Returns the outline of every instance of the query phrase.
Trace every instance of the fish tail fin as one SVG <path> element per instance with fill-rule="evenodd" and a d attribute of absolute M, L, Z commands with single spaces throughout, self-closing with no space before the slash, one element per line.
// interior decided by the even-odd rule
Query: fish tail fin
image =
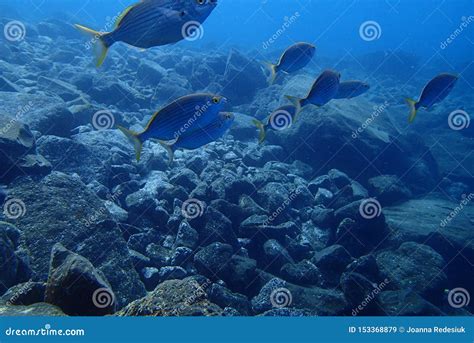
<path fill-rule="evenodd" d="M 409 120 L 408 118 L 409 123 L 412 123 L 414 120 L 417 114 L 417 110 L 416 106 L 417 102 L 414 100 L 410 98 L 406 98 L 405 100 L 408 105 L 410 109 Z"/>
<path fill-rule="evenodd" d="M 266 137 L 266 132 L 264 124 L 260 121 L 256 119 L 253 119 L 252 121 L 255 126 L 259 129 L 259 143 L 263 143 Z"/>
<path fill-rule="evenodd" d="M 285 98 L 286 98 L 297 108 L 297 112 L 299 113 L 303 107 L 302 104 L 303 99 L 297 97 L 286 95 Z"/>
<path fill-rule="evenodd" d="M 174 161 L 174 154 L 175 152 L 172 146 L 163 141 L 159 141 L 160 145 L 167 151 L 169 158 L 168 165 L 171 166 Z"/>
<path fill-rule="evenodd" d="M 269 69 L 270 73 L 269 84 L 272 85 L 275 81 L 277 73 L 277 67 L 276 65 L 269 62 L 264 62 L 265 66 Z"/>
<path fill-rule="evenodd" d="M 139 162 L 141 157 L 142 147 L 143 149 L 143 143 L 141 139 L 139 134 L 135 132 L 120 126 L 118 126 L 118 128 L 128 139 L 134 146 L 136 157 L 137 162 Z"/>
<path fill-rule="evenodd" d="M 96 67 L 99 68 L 104 62 L 108 52 L 108 48 L 113 44 L 107 40 L 108 33 L 103 33 L 99 32 L 78 24 L 73 25 L 81 32 L 89 37 L 91 40 L 90 44 L 95 56 L 96 60 Z"/>

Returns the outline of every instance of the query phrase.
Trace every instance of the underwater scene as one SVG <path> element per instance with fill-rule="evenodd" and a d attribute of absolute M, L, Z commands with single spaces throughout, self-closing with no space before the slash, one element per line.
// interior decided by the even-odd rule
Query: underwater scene
<path fill-rule="evenodd" d="M 474 4 L 473 0 L 122 0 L 118 1 L 0 0 L 0 316 L 459 316 L 474 314 L 474 181 Z"/>

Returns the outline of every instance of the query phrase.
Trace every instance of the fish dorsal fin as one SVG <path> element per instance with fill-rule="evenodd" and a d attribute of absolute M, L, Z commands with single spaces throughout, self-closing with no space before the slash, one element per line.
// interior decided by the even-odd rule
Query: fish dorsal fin
<path fill-rule="evenodd" d="M 128 7 L 123 11 L 117 19 L 116 21 L 115 28 L 121 27 L 120 26 L 125 18 L 130 12 L 131 10 L 141 3 L 142 2 L 135 4 Z"/>

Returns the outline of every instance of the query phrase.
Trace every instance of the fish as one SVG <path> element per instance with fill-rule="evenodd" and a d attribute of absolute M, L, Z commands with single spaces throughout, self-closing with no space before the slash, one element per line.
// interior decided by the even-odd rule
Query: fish
<path fill-rule="evenodd" d="M 110 32 L 100 32 L 78 24 L 74 25 L 78 30 L 90 37 L 92 46 L 96 59 L 96 66 L 100 67 L 105 60 L 110 47 L 119 41 L 140 49 L 144 49 L 176 43 L 190 36 L 193 36 L 203 29 L 200 26 L 210 15 L 217 6 L 217 0 L 143 0 L 130 6 L 118 17 L 114 30 Z"/>
<path fill-rule="evenodd" d="M 302 108 L 308 104 L 312 104 L 321 107 L 328 103 L 330 101 L 337 95 L 339 87 L 341 74 L 337 72 L 329 70 L 326 70 L 319 76 L 313 84 L 310 91 L 306 97 L 302 99 L 292 96 L 285 96 L 297 107 Z"/>
<path fill-rule="evenodd" d="M 158 142 L 167 150 L 169 157 L 169 164 L 173 164 L 175 151 L 179 149 L 190 150 L 195 150 L 200 148 L 223 137 L 225 134 L 231 127 L 235 119 L 235 115 L 230 112 L 220 112 L 216 118 L 209 124 L 186 133 L 180 136 L 176 141 L 171 143 L 162 141 Z"/>
<path fill-rule="evenodd" d="M 291 127 L 296 120 L 297 116 L 302 108 L 294 105 L 285 105 L 280 107 L 271 113 L 264 123 L 256 119 L 253 119 L 254 126 L 255 124 L 259 130 L 259 143 L 263 143 L 266 137 L 267 130 L 272 130 L 281 131 Z"/>
<path fill-rule="evenodd" d="M 370 89 L 370 85 L 366 83 L 359 81 L 344 81 L 346 82 L 340 82 L 338 91 L 334 99 L 351 99 L 359 96 L 365 93 Z"/>
<path fill-rule="evenodd" d="M 117 128 L 125 134 L 125 135 L 134 146 L 136 155 L 137 162 L 139 162 L 143 145 L 147 140 L 153 139 L 170 142 L 176 141 L 185 134 L 206 126 L 214 122 L 219 115 L 227 101 L 225 97 L 219 95 L 205 94 L 191 94 L 177 99 L 154 114 L 144 130 L 140 133 L 135 132 L 120 126 Z"/>
<path fill-rule="evenodd" d="M 429 109 L 434 105 L 440 102 L 446 98 L 452 90 L 457 82 L 459 77 L 455 75 L 447 73 L 444 73 L 437 76 L 430 81 L 428 83 L 424 88 L 418 101 L 416 101 L 410 98 L 406 98 L 406 101 L 410 109 L 409 120 L 408 118 L 409 123 L 412 123 L 416 117 L 417 112 L 420 108 L 424 108 Z"/>
<path fill-rule="evenodd" d="M 269 69 L 271 73 L 270 80 L 270 84 L 273 84 L 276 78 L 278 72 L 283 72 L 288 74 L 293 73 L 297 71 L 302 69 L 308 65 L 313 58 L 316 52 L 316 48 L 313 44 L 302 42 L 293 45 L 287 48 L 282 54 L 277 64 L 273 64 L 269 62 L 265 63 Z"/>

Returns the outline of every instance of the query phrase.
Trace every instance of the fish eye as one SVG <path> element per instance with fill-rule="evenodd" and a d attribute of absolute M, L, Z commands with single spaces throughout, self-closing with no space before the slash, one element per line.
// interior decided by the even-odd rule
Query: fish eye
<path fill-rule="evenodd" d="M 220 101 L 221 100 L 217 97 L 213 97 L 212 100 L 212 101 L 214 104 L 218 104 Z"/>
<path fill-rule="evenodd" d="M 201 5 L 205 4 L 206 0 L 196 0 L 196 3 L 200 5 Z"/>

